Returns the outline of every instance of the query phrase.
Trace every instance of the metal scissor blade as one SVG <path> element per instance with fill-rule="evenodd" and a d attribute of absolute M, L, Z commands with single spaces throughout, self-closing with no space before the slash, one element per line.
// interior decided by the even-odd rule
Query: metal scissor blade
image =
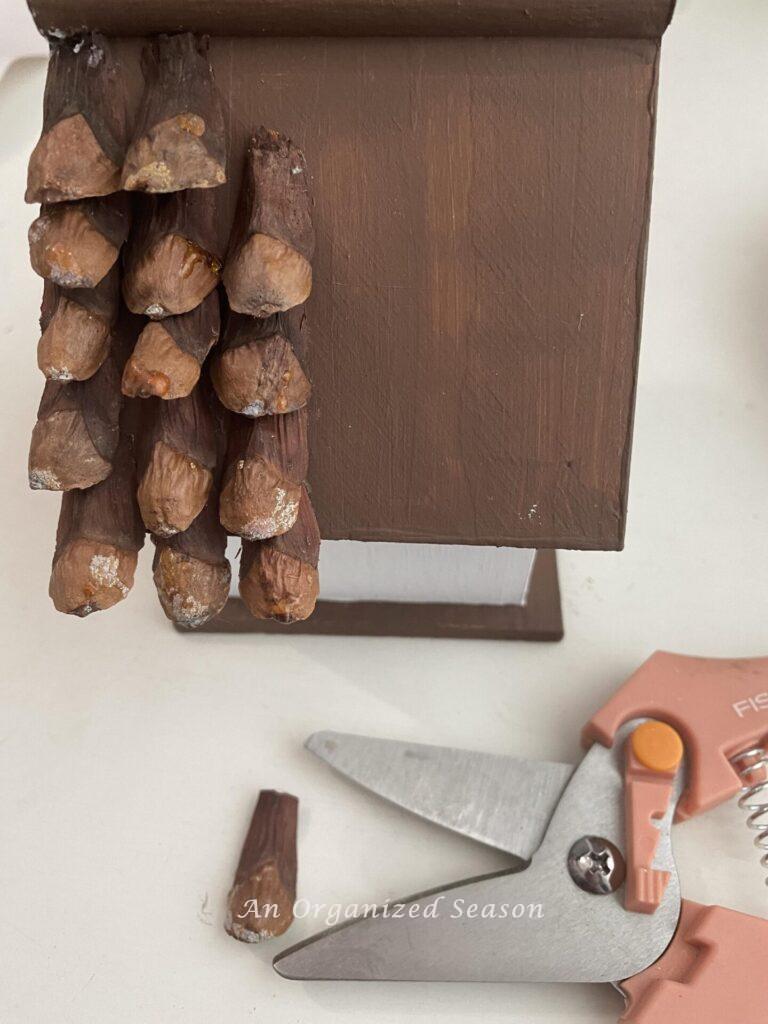
<path fill-rule="evenodd" d="M 341 773 L 380 796 L 430 821 L 528 861 L 540 845 L 553 813 L 574 770 L 572 765 L 549 762 L 540 762 L 428 745 L 412 744 L 333 732 L 318 732 L 306 741 L 307 748 Z"/>
<path fill-rule="evenodd" d="M 566 866 L 573 842 L 586 835 L 601 836 L 620 848 L 624 847 L 623 792 L 623 740 L 626 728 L 612 750 L 595 744 L 585 756 L 556 809 L 545 838 L 531 865 L 523 872 L 498 874 L 456 885 L 398 904 L 389 904 L 389 912 L 358 919 L 300 944 L 275 958 L 274 967 L 284 977 L 305 980 L 369 980 L 539 982 L 614 982 L 640 973 L 658 959 L 667 948 L 676 929 L 680 910 L 679 883 L 671 853 L 670 834 L 672 820 L 683 783 L 679 775 L 670 807 L 661 822 L 656 865 L 671 874 L 663 902 L 653 916 L 625 911 L 623 890 L 606 895 L 591 895 L 575 885 Z"/>

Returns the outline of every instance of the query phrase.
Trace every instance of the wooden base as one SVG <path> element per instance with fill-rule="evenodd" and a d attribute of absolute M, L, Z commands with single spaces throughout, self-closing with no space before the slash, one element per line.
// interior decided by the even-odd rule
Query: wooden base
<path fill-rule="evenodd" d="M 311 619 L 288 626 L 268 620 L 253 619 L 240 598 L 231 598 L 220 615 L 195 633 L 244 633 L 383 636 L 554 641 L 563 639 L 563 626 L 555 551 L 541 550 L 535 559 L 527 603 L 522 605 L 413 604 L 388 602 L 353 602 L 319 601 Z"/>

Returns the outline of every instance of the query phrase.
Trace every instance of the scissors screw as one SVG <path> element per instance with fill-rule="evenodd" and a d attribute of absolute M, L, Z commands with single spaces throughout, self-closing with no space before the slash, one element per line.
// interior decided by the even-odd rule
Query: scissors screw
<path fill-rule="evenodd" d="M 624 859 L 617 847 L 608 840 L 593 836 L 587 836 L 577 841 L 572 847 L 568 857 L 568 868 L 573 881 L 582 889 L 590 894 L 605 895 L 615 892 L 624 881 L 626 870 Z"/>

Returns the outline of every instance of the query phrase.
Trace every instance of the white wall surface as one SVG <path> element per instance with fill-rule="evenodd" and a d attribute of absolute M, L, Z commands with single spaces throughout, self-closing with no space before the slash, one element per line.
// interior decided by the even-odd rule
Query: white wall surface
<path fill-rule="evenodd" d="M 10 64 L 21 58 L 32 56 L 46 57 L 48 50 L 48 45 L 45 39 L 39 34 L 23 0 L 0 0 L 0 22 L 4 28 L 0 36 L 0 75 L 4 73 Z"/>
<path fill-rule="evenodd" d="M 328 638 L 182 637 L 168 628 L 155 602 L 145 550 L 135 591 L 124 605 L 81 622 L 54 614 L 45 594 L 58 505 L 56 497 L 26 490 L 26 446 L 41 385 L 34 358 L 40 285 L 27 266 L 25 231 L 33 212 L 22 203 L 26 157 L 39 134 L 43 63 L 15 63 L 0 84 L 0 345 L 0 467 L 2 471 L 0 570 L 0 879 L 0 1020 L 5 1024 L 205 1024 L 269 1019 L 274 1024 L 388 1024 L 446 1022 L 608 1024 L 621 1014 L 620 1000 L 610 989 L 548 986 L 305 985 L 281 981 L 269 968 L 275 951 L 312 933 L 311 922 L 298 922 L 283 942 L 261 948 L 239 946 L 222 931 L 224 902 L 255 793 L 261 787 L 280 787 L 300 796 L 300 894 L 318 902 L 382 900 L 502 866 L 501 858 L 368 798 L 316 763 L 300 746 L 310 732 L 324 727 L 546 758 L 578 759 L 578 727 L 655 647 L 711 656 L 768 655 L 767 583 L 768 435 L 768 4 L 763 0 L 691 0 L 682 4 L 664 45 L 649 267 L 626 551 L 620 554 L 568 553 L 561 557 L 567 636 L 561 645 Z M 766 908 L 761 872 L 740 812 L 730 805 L 679 828 L 675 838 L 686 895 L 762 915 Z M 3 4 L 5 31 L 28 28 L 21 0 Z"/>

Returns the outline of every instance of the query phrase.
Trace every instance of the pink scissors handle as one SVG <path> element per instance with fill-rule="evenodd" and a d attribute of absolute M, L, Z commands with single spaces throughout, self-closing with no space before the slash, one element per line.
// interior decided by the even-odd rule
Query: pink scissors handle
<path fill-rule="evenodd" d="M 628 999 L 627 1011 L 621 1019 L 622 1024 L 746 1024 L 765 1024 L 768 1001 L 768 921 L 716 906 L 708 907 L 684 900 L 678 931 L 664 955 L 646 971 L 622 983 L 621 987 Z"/>
<path fill-rule="evenodd" d="M 768 736 L 768 659 L 707 659 L 657 652 L 640 667 L 586 726 L 583 737 L 587 746 L 596 741 L 610 748 L 620 727 L 632 718 L 648 717 L 667 722 L 679 732 L 685 745 L 688 774 L 687 786 L 677 810 L 677 820 L 684 820 L 724 802 L 740 790 L 741 781 L 730 760 Z"/>

